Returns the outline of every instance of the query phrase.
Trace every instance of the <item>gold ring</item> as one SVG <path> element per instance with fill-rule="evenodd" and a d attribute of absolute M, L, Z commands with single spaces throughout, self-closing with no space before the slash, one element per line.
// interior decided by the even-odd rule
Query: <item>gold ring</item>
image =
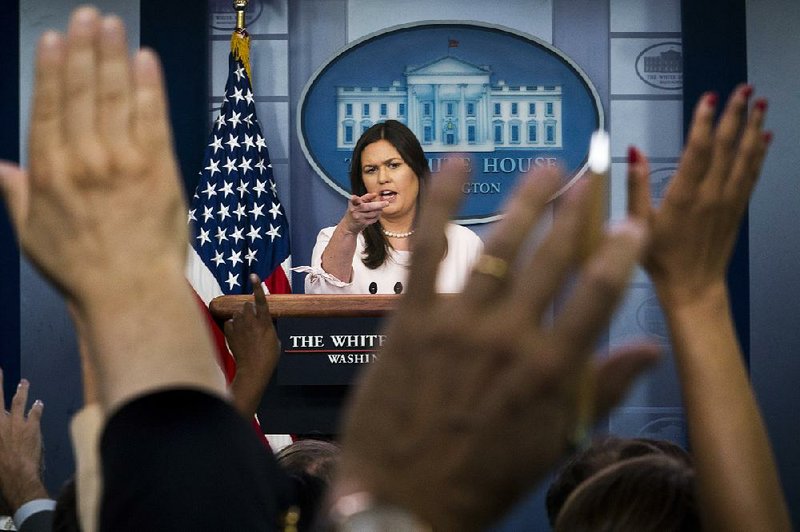
<path fill-rule="evenodd" d="M 484 253 L 480 255 L 474 267 L 475 272 L 491 276 L 500 281 L 505 280 L 509 266 L 507 261 L 498 257 Z"/>

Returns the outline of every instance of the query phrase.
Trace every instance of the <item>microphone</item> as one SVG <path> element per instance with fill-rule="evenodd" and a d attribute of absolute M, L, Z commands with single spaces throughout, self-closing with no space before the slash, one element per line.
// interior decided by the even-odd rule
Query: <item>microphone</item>
<path fill-rule="evenodd" d="M 371 282 L 368 289 L 370 294 L 376 294 L 378 289 L 376 282 L 372 281 L 374 282 Z"/>
<path fill-rule="evenodd" d="M 394 286 L 394 288 L 393 289 L 395 294 L 401 294 L 403 291 L 403 287 L 402 283 L 398 281 Z"/>

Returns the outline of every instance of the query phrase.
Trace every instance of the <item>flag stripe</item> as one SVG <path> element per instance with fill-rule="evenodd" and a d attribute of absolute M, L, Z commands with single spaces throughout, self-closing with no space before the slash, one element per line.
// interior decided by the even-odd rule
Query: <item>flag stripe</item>
<path fill-rule="evenodd" d="M 185 275 L 190 281 L 196 293 L 207 307 L 215 297 L 223 295 L 222 291 L 217 280 L 205 264 L 192 246 L 189 246 L 189 250 L 187 254 L 186 270 Z"/>

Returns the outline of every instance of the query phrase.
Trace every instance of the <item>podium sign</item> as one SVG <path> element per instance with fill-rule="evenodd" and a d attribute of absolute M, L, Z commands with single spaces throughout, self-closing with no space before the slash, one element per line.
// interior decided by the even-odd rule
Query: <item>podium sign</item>
<path fill-rule="evenodd" d="M 385 342 L 385 336 L 381 332 L 380 326 L 382 319 L 373 317 L 303 318 L 288 317 L 277 320 L 276 324 L 282 352 L 276 371 L 276 385 L 350 385 L 361 368 L 377 359 L 379 347 Z"/>
<path fill-rule="evenodd" d="M 332 435 L 337 433 L 342 409 L 352 383 L 360 370 L 373 361 L 383 338 L 380 331 L 381 318 L 392 310 L 401 296 L 393 295 L 370 295 L 364 296 L 285 294 L 267 296 L 270 313 L 275 320 L 282 351 L 278 366 L 267 387 L 258 410 L 259 417 L 265 430 L 271 433 L 316 434 Z M 244 302 L 253 300 L 251 295 L 220 296 L 211 302 L 210 311 L 220 325 L 241 309 Z"/>

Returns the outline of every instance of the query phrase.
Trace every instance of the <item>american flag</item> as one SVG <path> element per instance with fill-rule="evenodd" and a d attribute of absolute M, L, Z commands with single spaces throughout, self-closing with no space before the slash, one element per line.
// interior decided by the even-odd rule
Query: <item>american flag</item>
<path fill-rule="evenodd" d="M 229 73 L 221 109 L 210 134 L 200 178 L 188 215 L 190 227 L 191 249 L 186 273 L 195 290 L 206 304 L 219 295 L 252 293 L 249 278 L 249 273 L 257 273 L 271 293 L 290 293 L 291 289 L 286 272 L 290 266 L 290 247 L 288 221 L 278 196 L 266 142 L 256 114 L 254 97 L 248 73 L 242 61 L 232 52 L 229 57 Z"/>

